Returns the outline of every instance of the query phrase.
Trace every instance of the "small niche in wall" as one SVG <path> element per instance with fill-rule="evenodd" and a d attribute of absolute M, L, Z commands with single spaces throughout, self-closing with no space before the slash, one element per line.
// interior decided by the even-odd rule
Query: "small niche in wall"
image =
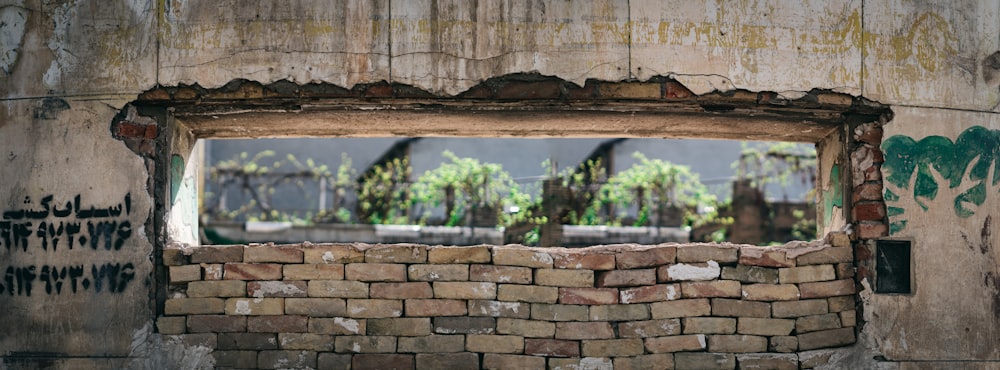
<path fill-rule="evenodd" d="M 912 292 L 911 285 L 911 242 L 907 240 L 878 240 L 876 243 L 876 277 L 875 292 L 886 294 L 909 294 Z"/>

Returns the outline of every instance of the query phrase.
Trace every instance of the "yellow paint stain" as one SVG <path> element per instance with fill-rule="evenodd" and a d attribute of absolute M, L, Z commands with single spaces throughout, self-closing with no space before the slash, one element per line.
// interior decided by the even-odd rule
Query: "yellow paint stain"
<path fill-rule="evenodd" d="M 876 60 L 893 62 L 899 72 L 908 71 L 904 76 L 914 78 L 919 76 L 919 71 L 915 74 L 909 74 L 913 62 L 927 72 L 937 72 L 947 65 L 949 59 L 957 53 L 956 47 L 958 40 L 946 19 L 938 14 L 930 12 L 926 12 L 919 15 L 913 22 L 905 34 L 895 35 L 883 35 L 865 32 L 864 37 L 864 47 Z"/>

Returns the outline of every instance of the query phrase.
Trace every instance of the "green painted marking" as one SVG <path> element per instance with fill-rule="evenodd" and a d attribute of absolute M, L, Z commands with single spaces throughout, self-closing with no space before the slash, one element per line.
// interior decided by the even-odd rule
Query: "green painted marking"
<path fill-rule="evenodd" d="M 830 185 L 827 190 L 823 190 L 824 214 L 824 222 L 829 223 L 832 218 L 832 215 L 834 207 L 838 207 L 842 209 L 844 204 L 842 187 L 839 164 L 834 164 L 831 169 L 829 178 L 830 180 Z"/>
<path fill-rule="evenodd" d="M 179 194 L 181 185 L 182 185 L 185 168 L 185 164 L 183 159 L 180 155 L 174 154 L 171 159 L 170 175 L 171 173 L 170 182 L 171 192 L 170 194 L 171 204 L 175 204 L 176 199 Z"/>

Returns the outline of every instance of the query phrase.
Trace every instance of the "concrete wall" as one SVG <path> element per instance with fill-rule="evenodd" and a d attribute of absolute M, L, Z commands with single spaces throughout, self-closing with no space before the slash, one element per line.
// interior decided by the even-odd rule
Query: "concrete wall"
<path fill-rule="evenodd" d="M 154 344 L 163 338 L 150 334 L 157 300 L 151 299 L 155 278 L 153 246 L 166 244 L 162 219 L 168 206 L 166 191 L 156 190 L 168 182 L 166 161 L 150 154 L 164 147 L 169 130 L 129 124 L 123 130 L 109 130 L 120 108 L 156 85 L 198 84 L 212 89 L 239 78 L 268 83 L 286 79 L 300 85 L 323 82 L 349 89 L 359 83 L 398 82 L 432 94 L 455 95 L 492 77 L 529 71 L 585 85 L 588 79 L 614 81 L 671 76 L 696 94 L 741 89 L 794 99 L 813 89 L 830 89 L 889 105 L 897 115 L 886 127 L 885 139 L 941 142 L 935 151 L 949 153 L 946 143 L 980 154 L 997 145 L 978 129 L 997 130 L 1000 98 L 995 54 L 1000 48 L 1000 4 L 990 0 L 949 2 L 871 1 L 718 3 L 714 1 L 477 2 L 413 1 L 262 1 L 249 5 L 239 1 L 71 1 L 9 0 L 0 5 L 0 206 L 13 232 L 21 211 L 32 214 L 30 235 L 0 249 L 6 294 L 0 301 L 3 315 L 0 349 L 6 367 L 17 367 L 24 355 L 47 355 L 57 367 L 124 367 L 132 360 L 191 367 L 200 360 L 197 343 Z M 882 220 L 891 224 L 906 219 L 906 228 L 892 228 L 893 236 L 913 240 L 914 294 L 891 296 L 873 294 L 870 281 L 861 277 L 864 319 L 858 347 L 833 359 L 843 365 L 880 356 L 891 362 L 881 366 L 943 366 L 947 360 L 990 361 L 1000 356 L 992 344 L 999 326 L 992 297 L 996 289 L 991 210 L 997 209 L 995 183 L 981 172 L 992 163 L 982 155 L 968 177 L 964 162 L 923 157 L 920 180 L 910 188 L 904 179 L 910 167 L 890 163 L 913 149 L 884 145 L 886 167 L 872 159 L 867 168 L 880 169 L 894 195 Z M 98 220 L 78 214 L 56 216 L 79 194 L 81 210 L 116 208 L 130 195 L 131 209 L 102 221 L 132 224 L 120 249 L 82 247 L 46 249 L 37 233 L 40 222 L 82 223 Z M 73 293 L 45 292 L 44 267 L 80 265 L 132 264 L 133 270 L 118 269 L 119 292 L 95 286 Z M 850 174 L 839 211 L 852 223 L 851 202 L 857 191 Z M 592 127 L 590 122 L 577 122 L 547 132 Z M 32 280 L 32 296 L 16 292 L 26 279 Z M 743 126 L 742 135 L 755 138 L 757 126 Z M 874 258 L 858 254 L 859 268 Z M 371 125 L 359 131 L 386 129 Z"/>

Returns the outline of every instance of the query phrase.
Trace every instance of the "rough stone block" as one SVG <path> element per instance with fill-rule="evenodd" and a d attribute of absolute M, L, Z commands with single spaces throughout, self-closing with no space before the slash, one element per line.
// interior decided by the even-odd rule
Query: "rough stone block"
<path fill-rule="evenodd" d="M 598 305 L 590 306 L 589 318 L 593 321 L 625 321 L 646 320 L 650 318 L 650 310 L 648 305 L 642 304 L 616 304 L 614 305 Z"/>
<path fill-rule="evenodd" d="M 833 350 L 811 350 L 809 351 L 805 351 L 798 353 L 798 357 L 801 369 L 811 369 L 826 365 L 831 365 L 831 359 L 836 352 Z M 905 370 L 911 370 L 904 367 L 902 368 Z M 942 368 L 946 368 L 949 366 L 945 366 Z"/>
<path fill-rule="evenodd" d="M 817 331 L 835 329 L 842 327 L 838 313 L 829 313 L 827 314 L 815 315 L 799 317 L 795 321 L 796 332 L 800 334 Z"/>
<path fill-rule="evenodd" d="M 217 348 L 217 334 L 211 333 L 200 333 L 198 334 L 168 335 L 164 335 L 164 339 L 167 341 L 179 343 L 187 347 L 196 346 L 202 346 L 213 350 Z"/>
<path fill-rule="evenodd" d="M 495 283 L 487 282 L 444 282 L 438 281 L 433 283 L 433 290 L 434 298 L 445 299 L 482 299 L 491 300 L 496 298 L 496 292 L 497 288 Z"/>
<path fill-rule="evenodd" d="M 271 333 L 222 333 L 218 335 L 218 349 L 225 350 L 259 350 L 278 349 L 279 347 L 275 334 Z"/>
<path fill-rule="evenodd" d="M 523 353 L 524 349 L 524 338 L 519 336 L 507 335 L 469 334 L 466 337 L 466 350 L 471 352 L 488 353 Z"/>
<path fill-rule="evenodd" d="M 716 298 L 711 301 L 713 316 L 730 317 L 748 317 L 767 318 L 771 316 L 771 304 L 766 302 L 747 301 L 741 300 L 720 298 Z"/>
<path fill-rule="evenodd" d="M 852 311 L 843 311 L 839 313 L 841 323 L 843 327 L 851 327 L 856 326 L 857 321 L 856 316 L 856 311 L 850 310 Z"/>
<path fill-rule="evenodd" d="M 341 298 L 287 298 L 285 301 L 285 314 L 292 315 L 301 315 L 313 317 L 326 317 L 347 316 L 346 301 Z"/>
<path fill-rule="evenodd" d="M 853 327 L 846 327 L 837 329 L 800 334 L 797 336 L 799 345 L 799 350 L 802 351 L 832 347 L 844 346 L 855 342 L 855 335 Z"/>
<path fill-rule="evenodd" d="M 691 369 L 714 370 L 732 370 L 736 368 L 736 362 L 735 355 L 731 353 L 707 353 L 683 352 L 674 355 L 674 364 L 677 369 Z"/>
<path fill-rule="evenodd" d="M 556 324 L 551 322 L 546 321 L 528 320 L 512 318 L 498 318 L 496 322 L 496 332 L 499 334 L 514 335 L 526 337 L 539 338 L 554 337 L 556 328 Z"/>
<path fill-rule="evenodd" d="M 846 246 L 840 247 L 830 247 L 801 255 L 795 258 L 798 266 L 827 264 L 848 263 L 853 262 L 853 252 L 848 241 Z"/>
<path fill-rule="evenodd" d="M 559 269 L 574 269 L 597 270 L 611 270 L 615 268 L 615 256 L 612 254 L 590 253 L 585 250 L 581 251 L 568 250 L 566 251 L 555 251 L 549 253 L 553 258 L 553 267 Z"/>
<path fill-rule="evenodd" d="M 474 264 L 469 266 L 469 281 L 478 281 L 504 283 L 519 284 L 531 284 L 532 280 L 532 269 L 527 267 L 509 266 L 498 266 L 490 265 Z"/>
<path fill-rule="evenodd" d="M 708 338 L 708 352 L 731 353 L 749 353 L 762 352 L 766 351 L 767 345 L 767 338 L 761 336 L 745 335 L 710 335 Z"/>
<path fill-rule="evenodd" d="M 299 298 L 307 296 L 307 284 L 305 281 L 283 280 L 281 281 L 255 281 L 247 282 L 246 288 L 246 292 L 248 296 L 256 298 L 289 297 L 295 297 Z"/>
<path fill-rule="evenodd" d="M 219 281 L 193 281 L 188 283 L 186 292 L 188 297 L 194 298 L 201 297 L 243 297 L 247 295 L 247 283 L 243 281 L 233 280 L 223 280 Z"/>
<path fill-rule="evenodd" d="M 470 352 L 463 352 L 459 353 L 416 353 L 416 369 L 438 369 L 461 370 L 476 370 L 480 369 L 480 361 L 478 355 Z"/>
<path fill-rule="evenodd" d="M 244 247 L 239 245 L 233 246 L 210 246 L 194 247 L 190 256 L 191 263 L 218 263 L 243 262 L 243 253 Z"/>
<path fill-rule="evenodd" d="M 364 262 L 365 256 L 364 252 L 352 245 L 342 244 L 322 244 L 301 247 L 304 255 L 303 262 L 307 264 L 334 264 L 357 263 Z"/>
<path fill-rule="evenodd" d="M 798 338 L 794 336 L 774 336 L 774 337 L 769 338 L 768 352 L 790 353 L 798 351 Z"/>
<path fill-rule="evenodd" d="M 834 280 L 836 276 L 833 265 L 824 264 L 822 265 L 813 265 L 790 268 L 783 268 L 779 269 L 779 282 L 782 284 L 791 284 Z"/>
<path fill-rule="evenodd" d="M 653 354 L 630 357 L 616 357 L 613 361 L 613 369 L 618 370 L 635 370 L 652 369 L 656 368 L 661 369 L 670 369 L 674 368 L 673 356 L 665 353 L 661 353 L 659 354 Z"/>
<path fill-rule="evenodd" d="M 423 245 L 409 244 L 393 244 L 391 245 L 377 245 L 364 249 L 366 263 L 383 263 L 394 264 L 417 263 L 427 263 L 427 247 Z"/>
<path fill-rule="evenodd" d="M 367 298 L 369 295 L 369 284 L 355 281 L 339 280 L 314 280 L 308 282 L 307 289 L 307 293 L 309 297 L 351 298 Z"/>
<path fill-rule="evenodd" d="M 353 263 L 345 265 L 345 276 L 347 280 L 367 282 L 406 282 L 407 268 L 405 264 L 382 263 Z"/>
<path fill-rule="evenodd" d="M 624 304 L 657 302 L 662 301 L 675 300 L 680 298 L 680 284 L 661 284 L 655 285 L 623 289 L 620 292 L 620 302 Z"/>
<path fill-rule="evenodd" d="M 156 321 L 157 332 L 164 335 L 181 334 L 185 333 L 186 329 L 186 316 L 176 316 L 174 317 L 159 317 Z"/>
<path fill-rule="evenodd" d="M 770 268 L 758 266 L 752 266 L 738 265 L 736 266 L 727 266 L 722 268 L 721 278 L 725 280 L 735 280 L 744 283 L 759 283 L 774 284 L 778 283 L 778 270 L 775 268 Z"/>
<path fill-rule="evenodd" d="M 470 300 L 468 303 L 469 316 L 509 317 L 514 318 L 520 318 L 524 319 L 529 317 L 530 313 L 530 307 L 528 303 L 516 302 L 510 302 L 487 300 Z"/>
<path fill-rule="evenodd" d="M 546 357 L 507 354 L 487 353 L 483 355 L 482 366 L 483 369 L 542 369 L 546 368 Z"/>
<path fill-rule="evenodd" d="M 463 316 L 459 317 L 434 317 L 432 322 L 434 333 L 443 334 L 491 334 L 496 332 L 496 319 L 492 317 L 468 317 Z"/>
<path fill-rule="evenodd" d="M 283 276 L 285 280 L 344 280 L 344 264 L 293 264 L 283 266 Z"/>
<path fill-rule="evenodd" d="M 559 297 L 559 288 L 546 286 L 506 284 L 499 284 L 498 288 L 497 299 L 501 301 L 527 302 L 538 303 L 556 303 Z"/>
<path fill-rule="evenodd" d="M 300 315 L 283 315 L 281 316 L 253 316 L 247 318 L 247 331 L 253 333 L 289 333 L 308 332 L 308 317 Z M 287 311 L 288 302 L 286 302 L 286 309 Z"/>
<path fill-rule="evenodd" d="M 371 370 L 394 369 L 414 369 L 415 364 L 414 359 L 414 355 L 410 354 L 358 354 L 353 357 L 351 370 Z"/>
<path fill-rule="evenodd" d="M 855 277 L 856 273 L 856 269 L 852 263 L 839 263 L 835 265 L 835 270 L 837 279 L 851 279 Z"/>
<path fill-rule="evenodd" d="M 362 319 L 358 320 L 350 318 L 334 317 L 336 318 L 309 318 L 308 324 L 309 328 L 309 332 L 321 334 L 346 335 L 358 335 L 366 333 L 366 320 Z"/>
<path fill-rule="evenodd" d="M 184 250 L 175 248 L 164 248 L 162 254 L 163 266 L 178 266 L 190 264 L 190 260 L 189 256 L 184 253 Z"/>
<path fill-rule="evenodd" d="M 705 317 L 688 317 L 682 319 L 683 325 L 683 334 L 732 334 L 736 332 L 737 320 L 733 318 Z"/>
<path fill-rule="evenodd" d="M 609 322 L 557 322 L 555 325 L 555 339 L 577 340 L 588 339 L 611 339 L 615 337 L 614 330 Z"/>
<path fill-rule="evenodd" d="M 616 256 L 616 264 L 618 269 L 629 269 L 651 267 L 674 263 L 676 259 L 677 251 L 677 247 L 655 246 L 657 247 L 644 248 L 640 247 L 619 252 Z"/>
<path fill-rule="evenodd" d="M 851 295 L 855 293 L 854 279 L 838 280 L 821 282 L 805 283 L 799 284 L 799 288 L 802 299 L 817 298 L 824 298 L 838 296 Z"/>
<path fill-rule="evenodd" d="M 612 358 L 585 357 L 587 358 L 548 358 L 548 370 L 581 370 L 585 369 L 590 370 L 605 370 L 610 369 L 614 366 Z"/>
<path fill-rule="evenodd" d="M 674 318 L 700 316 L 710 315 L 712 308 L 708 299 L 684 299 L 675 301 L 655 302 L 650 304 L 651 317 L 655 319 Z"/>
<path fill-rule="evenodd" d="M 222 280 L 224 275 L 224 264 L 213 264 L 202 263 L 200 266 L 202 270 L 203 278 L 205 280 Z"/>
<path fill-rule="evenodd" d="M 416 337 L 398 337 L 397 352 L 406 353 L 452 353 L 464 351 L 465 345 L 465 336 L 461 335 L 428 335 Z M 478 357 L 475 362 L 478 363 Z"/>
<path fill-rule="evenodd" d="M 433 264 L 471 264 L 490 263 L 491 259 L 491 252 L 487 246 L 451 247 L 437 246 L 429 248 L 427 262 Z"/>
<path fill-rule="evenodd" d="M 773 336 L 786 336 L 790 334 L 795 327 L 795 320 L 787 319 L 753 318 L 749 317 L 738 318 L 737 333 L 750 335 Z"/>
<path fill-rule="evenodd" d="M 433 298 L 433 293 L 430 283 L 426 282 L 410 282 L 406 283 L 371 283 L 370 288 L 370 298 L 400 299 Z"/>
<path fill-rule="evenodd" d="M 379 318 L 367 320 L 367 335 L 372 336 L 388 335 L 393 336 L 425 336 L 431 334 L 431 322 L 430 318 L 422 317 L 424 318 Z"/>
<path fill-rule="evenodd" d="M 618 335 L 622 338 L 643 338 L 669 336 L 681 334 L 681 324 L 679 319 L 665 319 L 638 321 L 620 322 L 618 325 Z"/>
<path fill-rule="evenodd" d="M 798 355 L 793 354 L 785 354 L 753 353 L 755 354 L 746 353 L 746 354 L 736 354 L 737 363 L 740 369 L 755 370 L 771 369 L 776 370 L 795 370 L 799 369 Z"/>
<path fill-rule="evenodd" d="M 381 318 L 398 317 L 402 316 L 403 305 L 401 300 L 373 299 L 347 299 L 347 308 L 348 316 L 355 318 Z"/>
<path fill-rule="evenodd" d="M 776 302 L 772 303 L 772 316 L 778 318 L 790 318 L 828 313 L 828 305 L 826 300 L 822 299 L 814 299 L 812 300 L 807 300 L 780 302 Z"/>
<path fill-rule="evenodd" d="M 470 277 L 470 265 L 464 264 L 426 264 L 422 265 L 418 264 L 408 266 L 408 272 L 409 280 L 414 281 L 468 281 Z"/>
<path fill-rule="evenodd" d="M 535 271 L 535 284 L 543 286 L 572 287 L 594 287 L 594 270 L 546 269 L 540 269 Z"/>
<path fill-rule="evenodd" d="M 294 263 L 298 264 L 303 262 L 303 253 L 300 247 L 296 246 L 251 246 L 244 249 L 243 254 L 243 262 L 250 263 Z"/>
<path fill-rule="evenodd" d="M 220 298 L 175 298 L 171 299 L 167 299 L 164 304 L 164 315 L 179 315 L 224 313 L 225 309 L 225 301 Z"/>
<path fill-rule="evenodd" d="M 552 268 L 553 264 L 553 258 L 543 250 L 523 247 L 493 247 L 493 265 L 521 266 L 535 268 Z"/>
<path fill-rule="evenodd" d="M 525 340 L 524 354 L 530 355 L 552 357 L 580 357 L 580 342 L 571 340 L 529 338 Z"/>
<path fill-rule="evenodd" d="M 741 285 L 738 281 L 724 280 L 713 281 L 685 282 L 681 283 L 681 289 L 682 297 L 687 298 L 710 298 L 714 297 L 731 298 L 739 298 L 741 295 Z"/>
<path fill-rule="evenodd" d="M 352 362 L 352 355 L 346 354 L 337 354 L 328 352 L 326 353 L 319 353 L 317 359 L 317 370 L 337 370 L 350 369 Z"/>
<path fill-rule="evenodd" d="M 537 320 L 556 321 L 588 321 L 589 315 L 589 310 L 587 306 L 579 305 L 545 304 L 541 303 L 535 303 L 531 305 L 530 314 L 531 319 Z"/>
<path fill-rule="evenodd" d="M 634 338 L 626 339 L 607 339 L 585 340 L 581 341 L 581 354 L 585 357 L 615 357 L 636 356 L 644 353 L 644 344 L 642 339 Z"/>
<path fill-rule="evenodd" d="M 187 331 L 190 333 L 212 333 L 235 332 L 241 332 L 246 331 L 246 325 L 247 321 L 245 316 L 213 315 L 191 315 L 187 317 Z"/>
<path fill-rule="evenodd" d="M 619 297 L 619 290 L 616 288 L 559 288 L 559 303 L 564 304 L 577 304 L 594 305 L 617 304 Z"/>
<path fill-rule="evenodd" d="M 226 280 L 281 280 L 282 276 L 282 265 L 278 264 L 269 264 L 265 263 L 261 264 L 239 263 L 226 263 L 224 266 L 224 273 L 223 278 Z"/>
<path fill-rule="evenodd" d="M 397 338 L 393 336 L 335 336 L 334 341 L 335 352 L 342 353 L 391 353 L 396 351 Z"/>
<path fill-rule="evenodd" d="M 796 260 L 787 258 L 785 251 L 769 247 L 751 246 L 740 246 L 738 265 L 755 266 L 780 267 L 791 267 L 796 265 Z"/>
<path fill-rule="evenodd" d="M 202 271 L 200 266 L 196 265 L 186 265 L 182 266 L 169 266 L 169 280 L 171 284 L 175 284 L 198 281 L 202 279 Z"/>
<path fill-rule="evenodd" d="M 793 284 L 748 284 L 742 286 L 743 293 L 743 299 L 753 301 L 787 301 L 799 299 L 799 291 L 797 286 Z"/>
<path fill-rule="evenodd" d="M 738 261 L 739 247 L 734 246 L 710 245 L 686 245 L 677 247 L 677 262 L 685 263 L 714 261 L 718 263 L 734 263 Z"/>
<path fill-rule="evenodd" d="M 280 333 L 278 336 L 278 342 L 281 349 L 290 350 L 305 350 L 321 352 L 331 352 L 334 348 L 334 341 L 332 335 L 328 335 L 308 333 Z"/>
<path fill-rule="evenodd" d="M 702 281 L 715 280 L 719 278 L 721 271 L 720 266 L 714 261 L 700 263 L 680 263 L 661 266 L 657 268 L 657 280 L 660 282 L 685 281 Z"/>
<path fill-rule="evenodd" d="M 405 316 L 411 316 L 415 317 L 424 316 L 459 316 L 468 315 L 467 302 L 463 300 L 435 299 L 408 299 L 404 301 Z"/>
<path fill-rule="evenodd" d="M 853 295 L 848 296 L 844 296 L 832 297 L 827 299 L 829 306 L 829 312 L 854 311 L 856 307 L 855 299 Z"/>
<path fill-rule="evenodd" d="M 243 368 L 247 369 L 252 368 L 257 368 L 257 359 L 258 355 L 257 351 L 223 351 L 217 350 L 210 353 L 215 360 L 215 366 L 218 368 Z"/>
<path fill-rule="evenodd" d="M 625 287 L 646 286 L 656 284 L 656 269 L 636 269 L 632 270 L 619 270 L 605 271 L 598 273 L 597 282 L 597 287 Z"/>
<path fill-rule="evenodd" d="M 278 298 L 228 298 L 225 303 L 225 313 L 228 315 L 284 315 L 284 299 Z"/>

